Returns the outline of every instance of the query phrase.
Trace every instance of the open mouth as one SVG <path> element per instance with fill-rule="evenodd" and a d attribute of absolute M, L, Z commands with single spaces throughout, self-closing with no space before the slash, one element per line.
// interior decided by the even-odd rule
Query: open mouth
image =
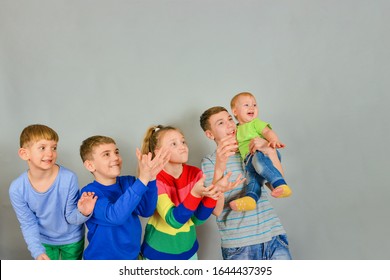
<path fill-rule="evenodd" d="M 235 130 L 232 131 L 227 133 L 227 135 L 234 136 L 235 136 L 236 132 Z"/>

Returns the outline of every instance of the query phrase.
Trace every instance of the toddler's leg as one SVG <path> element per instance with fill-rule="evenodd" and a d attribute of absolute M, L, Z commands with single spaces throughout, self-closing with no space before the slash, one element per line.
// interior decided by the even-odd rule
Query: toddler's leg
<path fill-rule="evenodd" d="M 282 198 L 291 196 L 292 192 L 289 186 L 285 184 L 281 185 L 280 185 L 275 188 L 274 189 L 271 193 L 271 197 L 272 196 L 276 198 Z"/>
<path fill-rule="evenodd" d="M 266 179 L 272 187 L 272 189 L 268 186 L 271 190 L 271 195 L 276 198 L 280 198 L 287 197 L 291 196 L 292 192 L 290 188 L 286 183 L 279 169 L 275 167 L 274 163 L 271 161 L 270 157 L 266 156 L 261 152 L 256 152 L 255 156 L 252 163 L 257 173 Z M 273 160 L 278 164 L 275 165 L 281 167 L 279 156 L 280 156 L 279 151 L 278 153 L 277 149 L 275 154 L 279 157 Z"/>
<path fill-rule="evenodd" d="M 247 183 L 245 187 L 246 191 L 245 196 L 232 201 L 229 204 L 232 210 L 237 211 L 250 211 L 256 209 L 257 202 L 261 195 L 261 187 L 265 179 L 259 176 L 254 168 L 251 163 L 251 157 L 249 157 L 247 162 L 244 166 L 245 170 L 246 183 Z"/>

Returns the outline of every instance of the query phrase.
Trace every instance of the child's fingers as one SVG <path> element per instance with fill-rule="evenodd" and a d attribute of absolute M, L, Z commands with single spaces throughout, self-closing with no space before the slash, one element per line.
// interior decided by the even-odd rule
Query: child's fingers
<path fill-rule="evenodd" d="M 139 161 L 141 158 L 141 152 L 138 147 L 137 149 L 136 147 L 136 156 Z"/>

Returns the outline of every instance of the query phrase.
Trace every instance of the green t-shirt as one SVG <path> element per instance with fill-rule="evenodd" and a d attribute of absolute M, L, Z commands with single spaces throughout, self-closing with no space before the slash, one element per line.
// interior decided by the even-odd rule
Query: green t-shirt
<path fill-rule="evenodd" d="M 237 133 L 236 137 L 238 142 L 240 154 L 243 160 L 246 156 L 249 152 L 249 144 L 252 139 L 256 137 L 259 137 L 264 138 L 262 132 L 264 128 L 268 127 L 272 129 L 270 124 L 256 118 L 256 119 L 253 120 L 247 123 L 238 125 L 237 128 Z"/>

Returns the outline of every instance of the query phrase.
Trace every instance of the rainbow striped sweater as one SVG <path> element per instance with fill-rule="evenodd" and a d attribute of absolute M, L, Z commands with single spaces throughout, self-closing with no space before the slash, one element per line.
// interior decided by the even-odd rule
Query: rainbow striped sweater
<path fill-rule="evenodd" d="M 196 236 L 196 226 L 204 223 L 211 214 L 216 204 L 216 200 L 207 197 L 199 198 L 193 196 L 190 192 L 192 188 L 198 180 L 202 178 L 203 173 L 199 168 L 184 164 L 182 173 L 178 179 L 174 178 L 163 170 L 157 176 L 158 198 L 157 207 L 155 213 L 149 220 L 146 226 L 144 240 L 141 249 L 142 255 L 148 259 L 155 260 L 180 259 L 184 260 L 189 259 L 197 252 L 199 245 Z"/>

